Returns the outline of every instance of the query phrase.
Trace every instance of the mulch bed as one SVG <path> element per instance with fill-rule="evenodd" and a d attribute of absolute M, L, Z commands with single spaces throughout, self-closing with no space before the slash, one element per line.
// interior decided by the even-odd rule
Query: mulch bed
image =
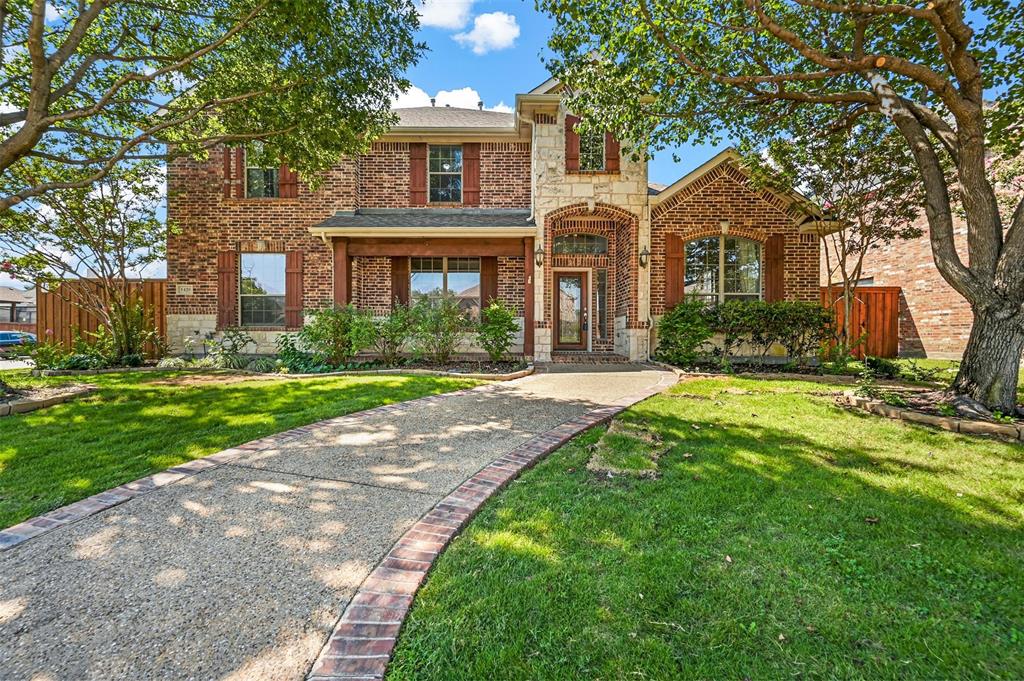
<path fill-rule="evenodd" d="M 25 389 L 15 389 L 5 394 L 0 394 L 0 404 L 4 404 L 18 400 L 30 399 L 33 400 L 45 400 L 50 398 L 57 397 L 76 392 L 86 386 L 82 384 L 64 384 L 66 385 Z"/>

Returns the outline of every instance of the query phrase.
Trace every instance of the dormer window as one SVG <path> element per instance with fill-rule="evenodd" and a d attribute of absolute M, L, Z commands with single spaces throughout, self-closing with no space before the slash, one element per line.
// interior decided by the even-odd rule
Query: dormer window
<path fill-rule="evenodd" d="M 428 175 L 429 203 L 462 203 L 462 147 L 458 145 L 430 145 L 428 151 Z"/>
<path fill-rule="evenodd" d="M 605 137 L 604 133 L 598 130 L 590 130 L 580 135 L 580 171 L 585 172 L 605 171 Z"/>

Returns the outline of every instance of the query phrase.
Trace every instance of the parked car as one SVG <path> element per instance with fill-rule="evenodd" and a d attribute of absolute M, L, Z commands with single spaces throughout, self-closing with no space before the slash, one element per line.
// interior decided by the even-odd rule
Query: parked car
<path fill-rule="evenodd" d="M 28 332 L 10 331 L 0 331 L 0 354 L 17 354 L 25 349 L 24 346 L 34 344 L 38 341 L 36 335 Z"/>

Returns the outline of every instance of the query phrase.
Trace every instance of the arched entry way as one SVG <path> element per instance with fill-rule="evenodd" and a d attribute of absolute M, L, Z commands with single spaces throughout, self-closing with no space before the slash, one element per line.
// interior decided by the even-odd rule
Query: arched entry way
<path fill-rule="evenodd" d="M 638 278 L 636 254 L 638 217 L 623 209 L 604 204 L 583 203 L 560 208 L 544 216 L 544 283 L 543 324 L 551 329 L 551 349 L 553 353 L 615 353 L 629 357 L 628 334 L 615 332 L 633 327 L 637 322 L 637 300 Z"/>

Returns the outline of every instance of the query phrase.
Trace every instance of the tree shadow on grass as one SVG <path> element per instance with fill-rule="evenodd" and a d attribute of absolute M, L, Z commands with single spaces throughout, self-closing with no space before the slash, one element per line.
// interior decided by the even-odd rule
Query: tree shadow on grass
<path fill-rule="evenodd" d="M 1011 445 L 854 415 L 803 395 L 750 395 L 715 401 L 654 398 L 632 409 L 633 416 L 658 429 L 675 446 L 661 461 L 661 481 L 597 480 L 584 470 L 587 439 L 564 448 L 492 503 L 441 560 L 419 597 L 398 649 L 390 678 L 450 678 L 461 673 L 478 678 L 879 678 L 1024 677 L 1024 591 L 1024 531 L 1020 490 L 1024 487 L 1024 457 Z"/>

